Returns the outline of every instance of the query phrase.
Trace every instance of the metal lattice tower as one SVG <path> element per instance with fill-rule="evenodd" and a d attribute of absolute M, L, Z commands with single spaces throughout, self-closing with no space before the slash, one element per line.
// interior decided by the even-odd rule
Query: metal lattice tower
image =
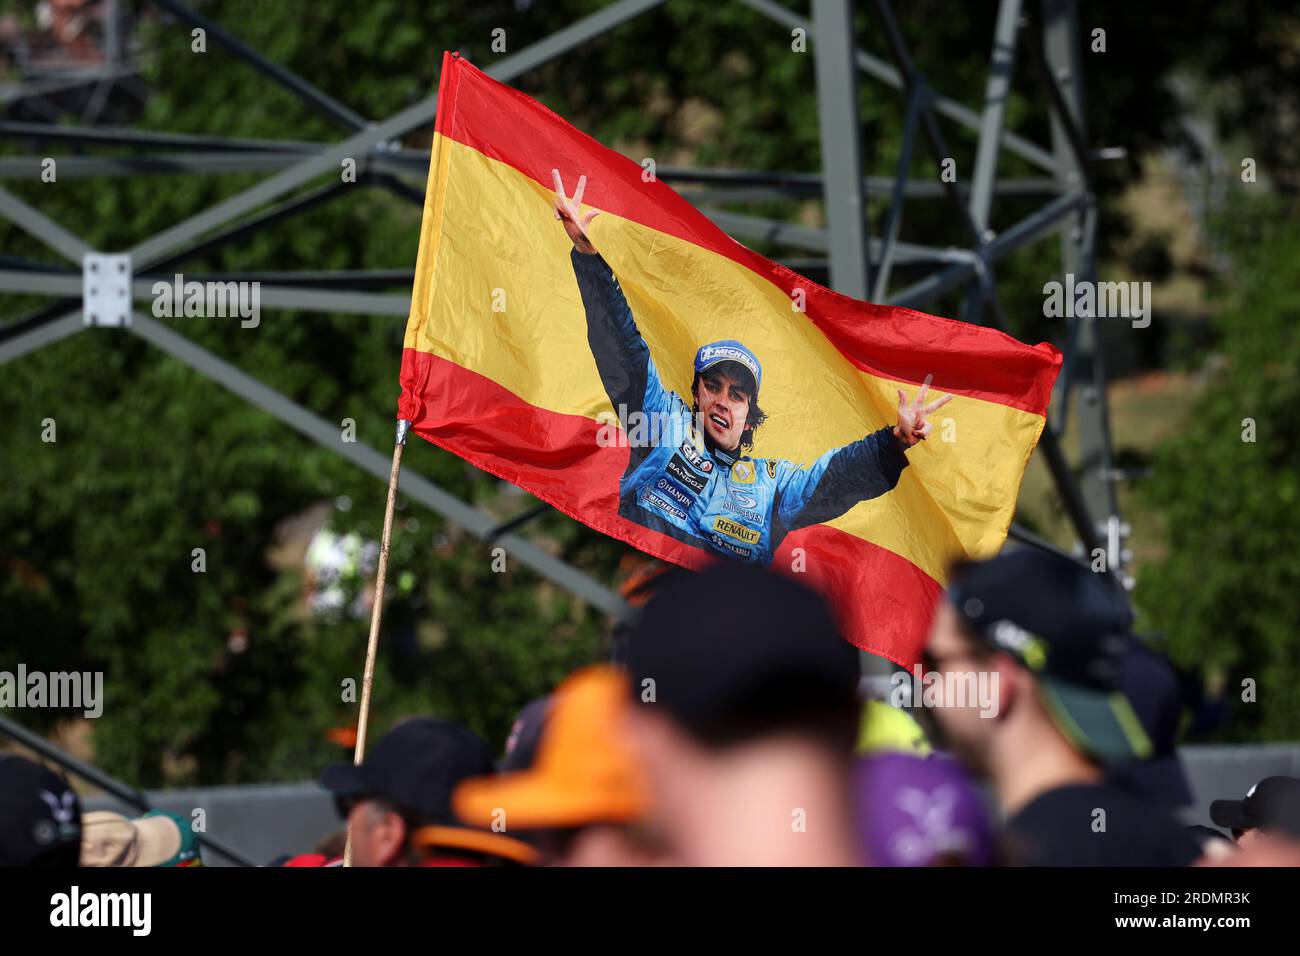
<path fill-rule="evenodd" d="M 997 263 L 1016 250 L 1059 234 L 1062 272 L 1095 281 L 1096 209 L 1090 168 L 1104 153 L 1089 152 L 1083 121 L 1082 49 L 1075 0 L 1000 0 L 981 109 L 970 109 L 930 88 L 912 57 L 888 0 L 873 0 L 871 23 L 884 33 L 893 64 L 855 47 L 852 0 L 812 0 L 811 20 L 774 0 L 734 0 L 812 41 L 822 156 L 821 175 L 659 167 L 657 175 L 675 185 L 723 229 L 739 240 L 769 240 L 808 254 L 796 267 L 828 271 L 832 288 L 855 297 L 920 309 L 954 290 L 964 292 L 963 319 L 1007 329 L 996 281 Z M 359 182 L 422 203 L 428 151 L 400 148 L 400 138 L 433 124 L 438 97 L 431 95 L 378 122 L 371 122 L 253 49 L 218 24 L 177 0 L 146 1 L 197 29 L 342 128 L 346 137 L 334 143 L 237 139 L 102 127 L 2 121 L 0 135 L 6 140 L 125 147 L 140 151 L 130 155 L 58 157 L 59 176 L 128 176 L 151 172 L 266 172 L 267 179 L 110 257 L 1 187 L 0 213 L 71 263 L 65 270 L 0 256 L 0 290 L 49 296 L 56 301 L 38 312 L 0 326 L 0 365 L 97 325 L 138 336 L 381 480 L 388 479 L 389 455 L 362 444 L 339 444 L 334 425 L 131 305 L 153 300 L 152 282 L 179 263 L 302 213 L 351 188 L 338 183 L 302 189 L 355 157 Z M 1097 319 L 1072 318 L 1053 411 L 1039 445 L 1081 550 L 1105 549 L 1108 568 L 1126 581 Z M 402 474 L 401 491 L 604 612 L 621 616 L 626 605 L 611 589 L 514 533 L 547 507 L 532 508 L 504 524 L 408 469 Z M 268 308 L 406 318 L 409 296 L 372 291 L 409 283 L 409 271 L 261 273 L 261 303 Z M 906 95 L 902 150 L 892 177 L 865 176 L 856 93 L 863 74 Z M 485 68 L 486 74 L 508 82 L 660 5 L 666 0 L 620 0 Z M 965 194 L 956 184 L 907 178 L 918 136 L 939 162 L 949 155 L 940 119 L 976 133 L 976 161 Z M 1022 51 L 1052 118 L 1051 145 L 1045 148 L 1006 127 L 1006 104 L 1018 51 Z M 968 238 L 963 248 L 925 246 L 898 239 L 906 200 L 946 197 Z M 712 208 L 710 203 L 822 195 L 828 227 L 819 229 Z M 105 0 L 113 60 L 110 68 L 79 78 L 99 91 L 132 75 L 115 1 Z M 999 194 L 1049 196 L 1035 212 L 998 233 L 989 228 L 990 212 Z M 0 179 L 40 178 L 42 156 L 0 157 Z M 1072 399 L 1082 458 L 1078 479 L 1060 444 Z M 866 214 L 867 193 L 887 190 L 891 200 L 879 235 L 871 235 Z M 1040 175 L 1010 180 L 997 174 L 1002 152 L 1012 153 L 1040 171 Z M 903 263 L 922 269 L 923 277 L 905 288 L 892 288 L 892 269 Z M 91 303 L 92 280 L 108 273 L 118 281 L 118 299 L 98 297 Z M 1017 523 L 1010 535 L 1021 544 L 1057 550 Z M 49 95 L 36 85 L 4 94 L 7 103 Z"/>

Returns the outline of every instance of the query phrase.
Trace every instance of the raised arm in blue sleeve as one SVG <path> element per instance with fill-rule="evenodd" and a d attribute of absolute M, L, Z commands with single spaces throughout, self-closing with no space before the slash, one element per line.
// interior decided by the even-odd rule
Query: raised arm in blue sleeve
<path fill-rule="evenodd" d="M 670 400 L 662 385 L 646 344 L 638 331 L 631 310 L 612 270 L 599 254 L 585 254 L 573 249 L 571 258 L 586 315 L 589 345 L 606 392 L 617 414 L 623 406 L 628 413 L 665 411 L 669 408 Z"/>
<path fill-rule="evenodd" d="M 909 461 L 890 428 L 884 428 L 848 445 L 826 452 L 808 468 L 796 468 L 786 463 L 777 479 L 777 515 L 787 531 L 831 520 L 847 511 L 860 501 L 873 499 L 894 488 Z"/>

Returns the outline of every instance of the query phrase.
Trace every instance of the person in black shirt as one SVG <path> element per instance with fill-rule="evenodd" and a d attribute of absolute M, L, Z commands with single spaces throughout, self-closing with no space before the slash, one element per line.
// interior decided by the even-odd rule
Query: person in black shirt
<path fill-rule="evenodd" d="M 1195 842 L 1162 808 L 1107 781 L 1108 764 L 1150 756 L 1151 744 L 1132 708 L 1118 687 L 1132 616 L 1120 591 L 1070 560 L 1041 552 L 1017 551 L 954 569 L 946 597 L 940 601 L 924 655 L 925 667 L 942 679 L 941 687 L 978 686 L 989 687 L 988 700 L 943 699 L 934 714 L 944 743 L 975 772 L 990 778 L 1005 819 L 1005 856 L 1012 864 L 1042 866 L 1185 866 L 1199 856 Z"/>

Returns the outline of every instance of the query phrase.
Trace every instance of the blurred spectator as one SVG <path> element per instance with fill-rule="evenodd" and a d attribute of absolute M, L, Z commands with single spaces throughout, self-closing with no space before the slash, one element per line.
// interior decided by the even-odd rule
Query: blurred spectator
<path fill-rule="evenodd" d="M 457 724 L 432 718 L 414 718 L 399 725 L 379 740 L 361 765 L 342 764 L 329 767 L 322 773 L 321 785 L 333 793 L 340 813 L 347 821 L 352 842 L 353 864 L 357 866 L 471 866 L 497 862 L 533 862 L 537 855 L 531 847 L 502 835 L 463 827 L 452 817 L 451 792 L 464 779 L 494 772 L 490 747 L 479 736 Z"/>
<path fill-rule="evenodd" d="M 18 756 L 0 756 L 0 866 L 37 866 L 74 867 L 78 865 L 81 845 L 81 808 L 77 796 L 62 779 L 42 765 Z"/>
<path fill-rule="evenodd" d="M 655 592 L 674 577 L 689 573 L 673 566 L 638 556 L 630 556 L 620 561 L 620 571 L 626 571 L 626 576 L 619 588 L 620 594 L 631 608 L 638 609 L 644 606 Z M 626 661 L 626 648 L 631 629 L 629 621 L 625 619 L 615 620 L 610 636 L 610 663 L 623 667 Z"/>
<path fill-rule="evenodd" d="M 537 751 L 552 703 L 552 696 L 548 695 L 531 701 L 522 708 L 513 723 L 505 743 L 504 754 L 499 766 L 500 773 L 509 773 L 529 769 L 535 762 Z"/>
<path fill-rule="evenodd" d="M 1231 855 L 1237 850 L 1235 844 L 1222 832 L 1213 828 L 1199 825 L 1193 825 L 1185 828 L 1197 844 L 1200 851 L 1202 860 L 1219 860 Z"/>
<path fill-rule="evenodd" d="M 893 706 L 881 700 L 869 699 L 864 702 L 856 749 L 858 753 L 864 755 L 889 752 L 909 753 L 927 757 L 933 750 L 925 732 L 908 709 Z"/>
<path fill-rule="evenodd" d="M 632 760 L 621 737 L 628 707 L 626 675 L 613 667 L 597 666 L 578 672 L 563 683 L 553 696 L 553 705 L 531 769 L 465 781 L 454 791 L 453 805 L 460 819 L 470 825 L 527 834 L 541 849 L 544 862 L 553 865 L 582 866 L 642 866 L 654 860 L 638 827 L 645 816 L 648 798 L 640 770 Z"/>
<path fill-rule="evenodd" d="M 865 860 L 874 866 L 991 866 L 994 862 L 994 834 L 980 795 L 958 765 L 944 757 L 925 758 L 903 753 L 884 753 L 859 761 L 856 771 L 859 831 Z"/>
<path fill-rule="evenodd" d="M 1285 836 L 1272 836 L 1267 839 L 1258 840 L 1245 847 L 1219 857 L 1206 857 L 1197 863 L 1202 866 L 1223 867 L 1271 867 L 1300 868 L 1300 840 L 1291 839 Z"/>
<path fill-rule="evenodd" d="M 857 721 L 858 654 L 838 634 L 827 606 L 813 591 L 787 577 L 739 563 L 719 562 L 696 574 L 679 575 L 664 583 L 639 614 L 628 640 L 628 665 L 634 706 L 628 716 L 630 738 L 650 786 L 654 816 L 673 862 L 692 865 L 854 865 L 856 861 L 850 777 Z"/>
<path fill-rule="evenodd" d="M 1121 760 L 1110 771 L 1115 782 L 1141 796 L 1147 797 L 1173 810 L 1191 805 L 1194 801 L 1182 763 L 1177 753 L 1177 738 L 1183 710 L 1179 675 L 1164 657 L 1135 638 L 1125 641 L 1120 681 L 1122 692 L 1135 713 L 1152 745 L 1152 752 L 1146 760 Z"/>
<path fill-rule="evenodd" d="M 1300 779 L 1283 776 L 1270 776 L 1251 787 L 1242 800 L 1214 800 L 1210 806 L 1210 817 L 1215 824 L 1231 831 L 1234 841 L 1244 849 L 1262 840 L 1277 836 L 1300 840 Z"/>
<path fill-rule="evenodd" d="M 88 867 L 140 868 L 153 867 L 192 867 L 202 865 L 198 841 L 184 817 L 167 811 L 154 810 L 137 819 L 129 819 L 121 814 L 108 811 L 93 811 L 82 815 L 81 866 Z"/>
<path fill-rule="evenodd" d="M 1189 865 L 1198 855 L 1194 841 L 1167 813 L 1105 780 L 1103 764 L 1149 756 L 1150 744 L 1128 702 L 1118 690 L 1124 644 L 1132 618 L 1122 595 L 1088 570 L 1064 558 L 1025 549 L 955 569 L 946 598 L 940 601 L 925 654 L 927 668 L 947 678 L 984 671 L 996 699 L 992 714 L 980 706 L 940 707 L 934 714 L 954 752 L 976 772 L 990 777 L 1005 816 L 1008 860 L 1023 865 Z"/>

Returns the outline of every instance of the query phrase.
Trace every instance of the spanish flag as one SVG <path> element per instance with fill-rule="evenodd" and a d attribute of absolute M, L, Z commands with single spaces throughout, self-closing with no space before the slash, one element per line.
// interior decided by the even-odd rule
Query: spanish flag
<path fill-rule="evenodd" d="M 399 414 L 420 436 L 544 500 L 577 520 L 665 560 L 693 568 L 720 559 L 758 562 L 812 579 L 840 605 L 844 633 L 856 646 L 909 666 L 919 657 L 926 626 L 952 559 L 996 553 L 1007 534 L 1025 467 L 1042 430 L 1061 355 L 1049 345 L 1027 346 L 1000 332 L 908 310 L 853 300 L 814 283 L 736 243 L 645 167 L 602 146 L 532 99 L 493 80 L 455 54 L 445 54 L 411 307 L 404 343 Z M 896 433 L 900 401 L 924 396 L 930 375 L 934 392 L 953 399 L 930 418 L 928 439 L 911 444 Z"/>

